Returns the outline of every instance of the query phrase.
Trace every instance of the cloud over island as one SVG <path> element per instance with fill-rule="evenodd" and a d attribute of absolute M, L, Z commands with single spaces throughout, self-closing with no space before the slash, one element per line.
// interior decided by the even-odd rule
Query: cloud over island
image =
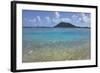
<path fill-rule="evenodd" d="M 67 22 L 77 26 L 86 27 L 90 27 L 91 21 L 91 14 L 90 13 L 78 12 L 66 12 L 52 11 L 42 11 L 28 10 L 23 10 L 22 15 L 22 19 L 23 27 L 53 27 L 57 24 L 61 22 Z"/>

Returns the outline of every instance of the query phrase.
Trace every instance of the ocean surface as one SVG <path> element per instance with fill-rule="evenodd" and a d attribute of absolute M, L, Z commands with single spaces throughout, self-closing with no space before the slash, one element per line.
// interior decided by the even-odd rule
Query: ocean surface
<path fill-rule="evenodd" d="M 90 38 L 91 34 L 90 33 L 90 29 L 86 28 L 23 28 L 22 33 L 22 42 L 23 46 L 22 51 L 22 59 L 23 57 L 22 61 L 25 62 L 37 62 L 54 61 L 71 60 L 79 60 L 90 59 Z"/>

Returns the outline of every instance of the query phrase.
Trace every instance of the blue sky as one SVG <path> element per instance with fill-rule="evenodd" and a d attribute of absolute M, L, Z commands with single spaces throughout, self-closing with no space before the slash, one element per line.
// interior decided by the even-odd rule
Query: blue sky
<path fill-rule="evenodd" d="M 61 22 L 65 22 L 72 23 L 74 25 L 84 27 L 90 27 L 91 21 L 91 14 L 90 13 L 76 12 L 67 12 L 53 11 L 43 11 L 29 10 L 23 10 L 22 13 L 22 21 L 23 27 L 52 27 L 56 25 Z"/>

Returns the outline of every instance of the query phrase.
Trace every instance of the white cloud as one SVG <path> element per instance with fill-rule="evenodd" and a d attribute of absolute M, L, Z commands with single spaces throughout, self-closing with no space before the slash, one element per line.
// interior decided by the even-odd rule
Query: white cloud
<path fill-rule="evenodd" d="M 48 21 L 46 22 L 50 22 L 50 17 L 48 16 L 44 18 Z"/>
<path fill-rule="evenodd" d="M 82 21 L 82 18 L 80 16 L 76 21 L 76 23 L 78 23 Z"/>
<path fill-rule="evenodd" d="M 55 18 L 51 20 L 55 23 L 59 23 L 60 21 L 60 19 L 57 19 Z"/>
<path fill-rule="evenodd" d="M 72 16 L 72 21 L 75 23 L 79 23 L 81 21 L 81 17 L 78 16 L 80 15 L 74 14 Z"/>
<path fill-rule="evenodd" d="M 72 15 L 72 18 L 78 18 L 78 15 L 74 15 L 76 14 Z"/>
<path fill-rule="evenodd" d="M 55 12 L 55 18 L 54 18 L 51 20 L 55 23 L 64 22 L 71 22 L 71 19 L 66 17 L 65 18 L 61 18 L 60 15 L 60 13 L 59 12 Z"/>
<path fill-rule="evenodd" d="M 59 12 L 55 12 L 56 18 L 60 18 L 60 13 Z"/>
<path fill-rule="evenodd" d="M 57 18 L 51 20 L 55 23 L 64 22 L 71 22 L 71 19 L 69 18 L 62 18 L 56 19 Z"/>
<path fill-rule="evenodd" d="M 77 20 L 81 21 L 83 19 L 81 17 Z"/>
<path fill-rule="evenodd" d="M 37 16 L 38 21 L 40 22 L 41 20 L 40 16 Z"/>
<path fill-rule="evenodd" d="M 61 18 L 61 21 L 66 22 L 71 22 L 71 19 L 69 18 Z"/>
<path fill-rule="evenodd" d="M 87 16 L 85 15 L 87 14 L 82 13 L 82 18 L 85 23 L 89 23 L 90 22 L 90 18 Z"/>

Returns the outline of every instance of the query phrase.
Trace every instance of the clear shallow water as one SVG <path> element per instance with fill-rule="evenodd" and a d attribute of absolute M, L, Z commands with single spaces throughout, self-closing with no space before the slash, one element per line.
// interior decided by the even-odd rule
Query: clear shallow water
<path fill-rule="evenodd" d="M 62 60 L 76 59 L 80 58 L 81 59 L 85 59 L 90 58 L 90 29 L 84 28 L 23 28 L 22 35 L 23 33 L 23 54 L 22 52 L 23 56 L 23 61 L 28 62 L 32 62 L 37 61 L 35 62 L 42 61 L 47 61 Z M 71 58 L 69 58 L 65 57 L 69 52 L 69 55 L 73 55 L 74 56 Z M 35 56 L 39 56 L 40 57 L 32 58 Z M 55 54 L 56 52 L 55 59 L 53 54 Z M 63 56 L 60 56 L 63 54 L 65 52 L 64 56 Z M 79 55 L 77 56 L 76 53 L 79 53 Z M 28 56 L 28 54 L 31 54 L 31 56 Z M 59 56 L 60 52 L 62 54 L 60 55 Z M 37 54 L 34 53 L 38 52 L 37 53 Z M 77 57 L 74 57 L 76 55 Z M 81 58 L 79 56 L 80 54 Z M 49 54 L 50 56 L 47 55 Z M 42 55 L 42 60 L 41 58 Z M 74 50 L 74 54 L 73 52 Z M 69 51 L 70 50 L 72 51 Z M 63 59 L 62 58 L 63 57 Z"/>

